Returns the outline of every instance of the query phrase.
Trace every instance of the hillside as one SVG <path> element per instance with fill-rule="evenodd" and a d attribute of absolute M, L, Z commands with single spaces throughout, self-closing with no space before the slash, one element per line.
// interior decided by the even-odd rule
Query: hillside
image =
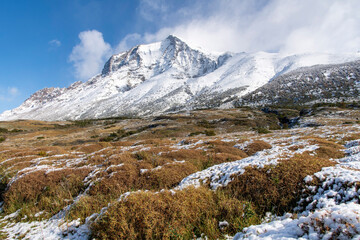
<path fill-rule="evenodd" d="M 333 65 L 323 65 L 301 68 L 279 76 L 263 86 L 241 98 L 238 103 L 239 105 L 262 106 L 270 105 L 291 106 L 319 103 L 333 103 L 345 101 L 348 102 L 360 100 L 360 61 L 346 63 Z"/>
<path fill-rule="evenodd" d="M 305 239 L 324 238 L 345 239 L 358 238 L 360 233 L 359 198 L 360 110 L 332 107 L 315 107 L 301 112 L 295 109 L 277 109 L 267 113 L 256 109 L 244 108 L 221 110 L 203 110 L 163 115 L 152 118 L 117 118 L 53 122 L 29 121 L 0 121 L 0 192 L 1 196 L 0 235 L 2 239 L 140 239 L 201 238 L 253 239 L 270 238 Z M 294 128 L 288 129 L 281 122 L 284 117 L 291 119 L 300 118 Z"/>

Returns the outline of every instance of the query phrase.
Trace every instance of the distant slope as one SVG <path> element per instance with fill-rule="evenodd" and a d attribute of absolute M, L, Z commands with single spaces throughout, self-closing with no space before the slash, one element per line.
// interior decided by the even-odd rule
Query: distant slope
<path fill-rule="evenodd" d="M 35 93 L 19 107 L 5 112 L 0 115 L 0 120 L 28 119 L 41 120 L 68 120 L 122 116 L 145 116 L 162 114 L 166 112 L 202 108 L 211 108 L 223 106 L 233 106 L 234 101 L 266 84 L 271 80 L 288 72 L 302 67 L 323 64 L 341 63 L 360 59 L 360 54 L 305 54 L 288 56 L 276 53 L 231 53 L 217 54 L 207 53 L 193 49 L 184 42 L 173 36 L 169 36 L 163 41 L 146 45 L 138 45 L 127 51 L 112 56 L 105 65 L 101 74 L 97 75 L 85 82 L 77 82 L 66 88 L 45 88 Z"/>
<path fill-rule="evenodd" d="M 242 97 L 238 103 L 241 105 L 260 106 L 267 105 L 290 105 L 305 104 L 323 102 L 352 101 L 360 100 L 360 61 L 355 61 L 347 63 L 331 65 L 321 65 L 301 68 L 280 76 L 254 91 Z"/>

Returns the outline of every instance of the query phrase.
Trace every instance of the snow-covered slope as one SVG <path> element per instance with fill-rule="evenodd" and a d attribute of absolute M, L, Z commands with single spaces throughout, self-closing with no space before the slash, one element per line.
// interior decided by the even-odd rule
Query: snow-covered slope
<path fill-rule="evenodd" d="M 4 112 L 0 116 L 0 120 L 28 119 L 47 120 L 61 120 L 111 117 L 124 115 L 133 116 L 142 116 L 160 114 L 164 112 L 206 107 L 218 107 L 228 102 L 232 102 L 239 97 L 253 91 L 267 83 L 274 78 L 295 69 L 316 64 L 328 64 L 341 63 L 360 59 L 360 53 L 338 55 L 328 54 L 308 54 L 287 56 L 282 54 L 261 52 L 255 53 L 230 53 L 218 54 L 206 53 L 193 49 L 179 39 L 173 36 L 169 36 L 163 41 L 146 45 L 139 45 L 127 51 L 112 56 L 105 65 L 102 73 L 90 79 L 86 82 L 77 82 L 66 88 L 46 88 L 35 93 L 18 108 Z"/>
<path fill-rule="evenodd" d="M 324 102 L 339 102 L 343 101 L 350 102 L 360 100 L 360 61 L 354 61 L 340 64 L 336 64 L 315 66 L 297 69 L 288 73 L 277 77 L 268 83 L 254 91 L 242 97 L 239 102 L 239 105 L 261 106 L 270 105 L 286 105 L 309 104 Z"/>

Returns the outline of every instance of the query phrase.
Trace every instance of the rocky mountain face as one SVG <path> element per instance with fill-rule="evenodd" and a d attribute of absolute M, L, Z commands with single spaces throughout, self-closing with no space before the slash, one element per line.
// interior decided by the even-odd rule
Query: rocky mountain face
<path fill-rule="evenodd" d="M 299 68 L 313 66 L 317 64 L 336 64 L 359 60 L 360 54 L 314 54 L 288 55 L 262 52 L 252 53 L 230 53 L 216 54 L 194 49 L 175 36 L 169 36 L 163 41 L 145 45 L 139 45 L 127 51 L 112 56 L 106 63 L 101 74 L 97 75 L 85 82 L 77 82 L 66 88 L 45 88 L 35 93 L 19 107 L 0 114 L 0 120 L 28 119 L 45 120 L 69 120 L 123 116 L 150 116 L 169 112 L 201 108 L 232 107 L 245 95 L 244 103 L 250 104 L 253 98 L 249 97 L 251 93 L 262 87 L 277 83 L 281 85 L 286 76 L 293 76 L 292 70 L 307 71 Z M 335 87 L 344 82 L 338 79 Z M 314 74 L 313 80 L 308 80 L 309 84 L 317 78 Z M 338 77 L 330 74 L 330 80 Z M 269 91 L 272 97 L 277 95 Z M 352 79 L 351 75 L 346 75 Z"/>
<path fill-rule="evenodd" d="M 259 106 L 273 105 L 286 106 L 292 106 L 302 104 L 309 104 L 327 102 L 339 102 L 344 101 L 348 102 L 360 100 L 360 61 L 355 61 L 346 63 L 333 65 L 320 65 L 301 68 L 280 76 L 254 91 L 244 96 L 238 101 L 238 105 Z"/>

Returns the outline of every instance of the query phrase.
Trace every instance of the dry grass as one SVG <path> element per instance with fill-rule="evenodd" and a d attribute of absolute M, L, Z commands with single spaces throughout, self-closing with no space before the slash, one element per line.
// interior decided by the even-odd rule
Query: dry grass
<path fill-rule="evenodd" d="M 182 161 L 184 160 L 191 163 L 195 166 L 196 166 L 198 170 L 200 170 L 204 169 L 204 165 L 209 161 L 209 157 L 205 151 L 204 150 L 186 149 L 180 149 L 180 150 L 169 152 L 162 155 L 163 157 L 168 158 L 173 160 Z"/>
<path fill-rule="evenodd" d="M 157 190 L 162 189 L 168 189 L 174 187 L 183 179 L 187 176 L 197 171 L 197 168 L 192 164 L 188 162 L 178 163 L 168 164 L 160 168 L 147 171 L 141 175 L 140 181 L 141 181 L 138 188 L 141 189 Z"/>
<path fill-rule="evenodd" d="M 123 193 L 134 187 L 137 180 L 139 176 L 139 172 L 136 166 L 131 164 L 124 164 L 121 168 L 116 171 L 109 174 L 105 172 L 98 176 L 100 179 L 93 184 L 89 190 L 89 196 L 100 195 L 106 195 L 110 198 L 118 197 Z"/>
<path fill-rule="evenodd" d="M 81 152 L 88 153 L 92 153 L 100 150 L 106 147 L 110 147 L 112 145 L 109 143 L 103 142 L 99 142 L 101 143 L 91 144 L 87 145 L 78 147 L 76 150 Z"/>
<path fill-rule="evenodd" d="M 265 149 L 269 149 L 273 147 L 268 143 L 264 141 L 260 140 L 256 140 L 247 145 L 244 150 L 245 153 L 250 156 L 254 154 L 259 151 L 261 151 Z"/>
<path fill-rule="evenodd" d="M 263 214 L 268 211 L 279 214 L 281 214 L 287 211 L 291 211 L 294 206 L 299 199 L 301 190 L 303 185 L 303 180 L 307 175 L 311 175 L 321 170 L 323 167 L 336 165 L 335 163 L 325 158 L 314 157 L 307 154 L 297 155 L 289 159 L 281 162 L 275 166 L 267 166 L 263 168 L 250 167 L 246 169 L 244 174 L 234 177 L 234 179 L 224 190 L 226 193 L 236 197 L 236 198 L 252 202 L 256 208 L 257 212 Z"/>
<path fill-rule="evenodd" d="M 350 134 L 344 137 L 343 140 L 344 142 L 354 140 L 360 139 L 360 133 L 354 133 Z"/>
<path fill-rule="evenodd" d="M 153 169 L 151 164 L 146 162 L 137 162 L 131 164 L 127 163 L 121 166 L 110 168 L 107 172 L 103 172 L 98 175 L 99 180 L 92 185 L 89 190 L 89 195 L 92 196 L 103 195 L 108 197 L 108 199 L 115 199 L 123 193 L 125 192 L 139 189 L 156 190 L 164 189 L 173 187 L 179 183 L 184 178 L 192 173 L 196 172 L 196 167 L 190 163 L 186 162 L 182 163 L 172 163 Z M 141 169 L 147 169 L 142 174 L 140 171 Z"/>
<path fill-rule="evenodd" d="M 343 148 L 338 142 L 313 136 L 324 136 L 322 127 L 311 131 L 295 132 L 310 143 L 318 145 L 315 156 L 306 154 L 296 156 L 275 166 L 268 166 L 262 169 L 248 168 L 244 174 L 234 177 L 234 181 L 225 188 L 215 192 L 203 188 L 180 191 L 173 195 L 168 191 L 157 193 L 152 192 L 131 194 L 126 201 L 116 202 L 121 194 L 141 190 L 159 191 L 172 188 L 188 175 L 220 163 L 238 160 L 254 154 L 259 151 L 271 148 L 271 145 L 261 140 L 261 136 L 252 130 L 259 127 L 276 128 L 278 119 L 260 111 L 248 109 L 232 109 L 230 110 L 203 110 L 191 112 L 189 116 L 180 113 L 152 120 L 148 119 L 124 120 L 121 124 L 101 121 L 89 125 L 77 126 L 72 123 L 54 123 L 22 121 L 7 123 L 0 122 L 0 126 L 11 130 L 15 128 L 25 130 L 20 133 L 6 133 L 7 140 L 1 143 L 0 162 L 15 158 L 0 165 L 0 187 L 0 201 L 5 200 L 4 210 L 6 214 L 22 209 L 18 218 L 26 215 L 30 218 L 35 213 L 43 210 L 47 212 L 43 217 L 47 218 L 72 203 L 74 198 L 88 188 L 87 192 L 75 203 L 67 213 L 68 221 L 79 218 L 83 220 L 109 204 L 113 204 L 101 219 L 92 226 L 95 238 L 102 239 L 191 239 L 204 233 L 211 239 L 222 238 L 223 234 L 234 234 L 246 226 L 259 223 L 259 217 L 268 210 L 278 214 L 291 209 L 298 198 L 304 177 L 318 171 L 324 166 L 334 165 L 327 159 L 343 157 Z M 64 170 L 53 172 L 40 171 L 24 175 L 6 190 L 7 183 L 20 170 L 34 165 L 64 166 Z M 334 139 L 347 134 L 341 142 L 360 138 L 355 127 L 344 126 L 344 128 L 331 129 Z M 116 131 L 120 128 L 126 132 L 135 131 L 132 135 L 125 136 L 112 142 L 94 142 Z M 276 145 L 287 144 L 284 138 L 292 136 L 293 131 L 282 130 L 266 136 L 277 138 Z M 189 133 L 198 131 L 202 132 L 206 129 L 215 130 L 217 137 L 205 136 L 188 137 Z M 99 172 L 90 178 L 91 185 L 84 185 L 83 179 L 95 168 Z M 234 147 L 235 144 L 258 139 L 252 142 L 243 150 Z M 230 223 L 220 230 L 218 223 L 225 220 Z M 294 146 L 289 151 L 293 151 L 306 146 Z M 192 144 L 200 140 L 205 142 L 196 146 Z M 229 143 L 221 139 L 235 139 Z M 351 133 L 343 132 L 352 128 Z M 177 145 L 181 140 L 183 144 Z"/>
<path fill-rule="evenodd" d="M 212 166 L 216 164 L 232 161 L 238 160 L 248 156 L 245 152 L 241 150 L 234 147 L 235 142 L 225 142 L 217 140 L 209 141 L 205 143 L 208 150 L 194 149 L 181 149 L 163 154 L 161 155 L 164 157 L 180 161 L 184 160 L 191 163 L 196 166 L 198 170 L 202 170 Z"/>
<path fill-rule="evenodd" d="M 346 149 L 341 145 L 333 141 L 327 140 L 322 138 L 314 137 L 308 137 L 304 139 L 309 140 L 311 144 L 317 145 L 320 147 L 319 148 L 315 150 L 317 157 L 324 158 L 331 158 L 335 159 L 344 157 L 345 155 L 344 151 L 341 150 Z"/>
<path fill-rule="evenodd" d="M 171 162 L 158 167 L 154 167 L 153 163 L 143 160 L 139 161 L 127 154 L 124 154 L 119 156 L 122 160 L 117 159 L 115 163 L 119 164 L 123 163 L 123 165 L 114 167 L 106 168 L 108 170 L 99 172 L 95 177 L 99 180 L 95 180 L 94 184 L 89 188 L 88 195 L 80 200 L 70 211 L 69 218 L 74 219 L 80 218 L 83 220 L 94 212 L 91 210 L 99 210 L 110 202 L 114 201 L 123 193 L 140 189 L 147 190 L 155 190 L 168 189 L 175 186 L 184 178 L 192 173 L 196 172 L 197 168 L 192 164 L 188 162 Z M 91 207 L 87 207 L 91 202 Z"/>
<path fill-rule="evenodd" d="M 92 225 L 93 237 L 100 239 L 192 239 L 198 237 L 203 233 L 210 239 L 220 238 L 225 233 L 233 233 L 250 224 L 258 223 L 259 219 L 249 203 L 243 202 L 233 199 L 229 199 L 225 197 L 220 197 L 210 190 L 203 188 L 196 189 L 190 188 L 185 190 L 176 192 L 176 194 L 167 191 L 156 194 L 149 192 L 143 192 L 132 194 L 122 201 L 118 202 L 109 208 L 105 214 Z M 229 228 L 222 231 L 218 227 L 219 221 L 227 220 L 230 224 Z"/>
<path fill-rule="evenodd" d="M 83 189 L 83 180 L 91 170 L 87 168 L 80 168 L 78 169 L 64 169 L 47 173 L 46 171 L 37 171 L 26 174 L 10 185 L 10 186 L 3 196 L 4 198 L 4 212 L 8 214 L 14 212 L 19 209 L 21 209 L 20 216 L 26 215 L 30 216 L 35 213 L 41 211 L 46 211 L 50 216 L 62 209 L 65 206 Z"/>

